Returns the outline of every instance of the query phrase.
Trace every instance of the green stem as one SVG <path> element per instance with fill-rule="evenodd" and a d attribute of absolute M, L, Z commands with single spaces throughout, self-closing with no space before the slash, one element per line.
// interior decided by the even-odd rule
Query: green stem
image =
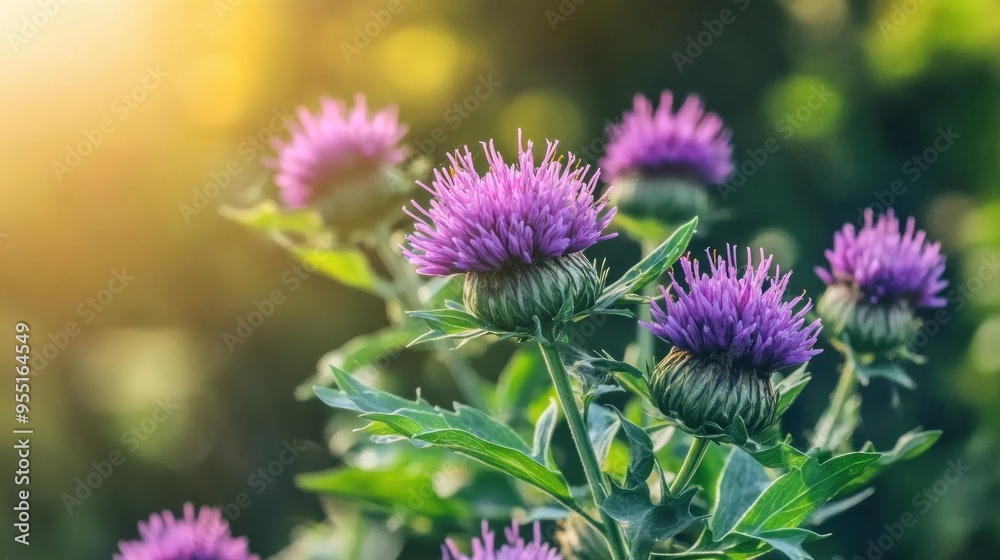
<path fill-rule="evenodd" d="M 599 507 L 608 495 L 604 482 L 603 474 L 595 452 L 589 438 L 589 433 L 575 397 L 569 377 L 555 346 L 548 344 L 540 344 L 544 359 L 554 385 L 560 404 L 568 423 L 573 440 L 577 449 L 592 496 L 599 511 L 604 528 L 603 533 L 608 542 L 613 560 L 628 560 L 624 540 L 618 524 Z"/>
<path fill-rule="evenodd" d="M 670 494 L 676 496 L 681 493 L 690 482 L 701 463 L 708 449 L 709 440 L 701 438 L 695 437 L 682 465 L 680 469 L 677 473 L 669 488 Z"/>
<path fill-rule="evenodd" d="M 639 348 L 638 357 L 636 362 L 640 367 L 649 366 L 656 364 L 654 335 L 647 329 L 637 323 L 637 339 Z M 650 301 L 638 304 L 637 316 L 639 321 L 649 323 L 652 319 Z M 643 258 L 657 248 L 657 244 L 648 239 L 642 239 L 641 244 Z M 649 299 L 657 295 L 658 286 L 657 282 L 652 282 L 643 288 L 642 295 Z"/>
<path fill-rule="evenodd" d="M 844 364 L 835 390 L 832 396 L 830 405 L 821 417 L 817 424 L 816 432 L 813 439 L 813 446 L 832 451 L 831 447 L 840 442 L 834 442 L 835 429 L 840 423 L 845 412 L 845 406 L 855 393 L 857 385 L 856 381 L 855 366 L 853 359 L 848 357 Z"/>
<path fill-rule="evenodd" d="M 410 310 L 422 309 L 423 305 L 419 298 L 420 280 L 416 273 L 394 248 L 396 245 L 392 238 L 391 230 L 387 227 L 377 227 L 375 231 L 374 245 L 377 253 L 393 279 L 401 301 Z M 445 366 L 462 395 L 471 406 L 487 411 L 491 409 L 483 381 L 465 357 L 453 351 L 456 347 L 453 342 L 443 340 L 432 343 L 436 355 Z"/>

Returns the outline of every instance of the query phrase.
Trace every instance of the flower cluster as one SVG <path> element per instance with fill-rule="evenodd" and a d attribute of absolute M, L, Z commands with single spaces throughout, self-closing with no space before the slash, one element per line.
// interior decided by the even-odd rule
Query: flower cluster
<path fill-rule="evenodd" d="M 405 159 L 407 152 L 399 143 L 407 131 L 407 126 L 399 124 L 396 107 L 388 107 L 369 116 L 365 96 L 358 95 L 352 110 L 341 101 L 325 98 L 321 102 L 321 110 L 314 115 L 304 107 L 298 108 L 299 122 L 289 124 L 291 137 L 288 141 L 274 140 L 277 158 L 263 160 L 276 172 L 275 182 L 280 189 L 283 202 L 290 208 L 300 208 L 314 203 L 339 185 L 356 180 L 384 167 L 397 165 Z"/>
<path fill-rule="evenodd" d="M 454 542 L 449 539 L 442 548 L 443 560 L 563 560 L 557 551 L 542 541 L 540 525 L 536 520 L 533 527 L 533 541 L 527 542 L 520 536 L 518 523 L 514 522 L 504 530 L 507 543 L 497 548 L 496 544 L 495 533 L 489 529 L 488 523 L 484 520 L 482 524 L 482 539 L 474 538 L 472 544 L 473 551 L 471 557 L 459 552 Z"/>
<path fill-rule="evenodd" d="M 710 271 L 702 274 L 698 260 L 683 257 L 679 261 L 689 290 L 683 290 L 672 272 L 670 290 L 661 288 L 665 297 L 663 309 L 653 303 L 653 322 L 642 324 L 653 333 L 679 348 L 698 356 L 708 356 L 726 364 L 766 375 L 778 369 L 803 363 L 821 351 L 813 348 L 821 327 L 818 320 L 806 326 L 806 314 L 811 307 L 811 301 L 798 296 L 787 302 L 782 300 L 788 285 L 790 273 L 781 276 L 779 268 L 773 277 L 769 275 L 772 257 L 760 252 L 760 261 L 755 268 L 752 263 L 752 252 L 747 248 L 748 265 L 741 276 L 737 266 L 735 248 L 728 247 L 726 257 L 709 255 Z M 804 305 L 794 310 L 804 300 Z"/>
<path fill-rule="evenodd" d="M 203 506 L 196 514 L 194 506 L 188 502 L 184 507 L 184 516 L 178 520 L 170 511 L 152 515 L 148 521 L 139 523 L 140 541 L 124 541 L 119 544 L 120 552 L 114 556 L 114 560 L 259 560 L 259 556 L 250 553 L 246 538 L 236 538 L 232 536 L 227 522 L 223 520 L 221 511 Z"/>
<path fill-rule="evenodd" d="M 902 302 L 913 308 L 923 307 L 932 308 L 943 307 L 947 301 L 939 294 L 948 284 L 942 278 L 945 266 L 944 257 L 940 252 L 940 244 L 927 242 L 925 230 L 916 230 L 914 217 L 907 218 L 904 231 L 900 232 L 900 223 L 891 209 L 876 219 L 870 207 L 864 213 L 864 226 L 858 231 L 853 224 L 847 224 L 835 235 L 833 248 L 824 252 L 829 264 L 829 270 L 817 266 L 816 272 L 827 285 L 843 284 L 857 289 L 868 304 L 893 304 Z"/>
<path fill-rule="evenodd" d="M 705 112 L 702 102 L 695 94 L 688 96 L 678 111 L 673 113 L 673 94 L 668 90 L 661 94 L 659 107 L 654 110 L 652 102 L 643 95 L 635 95 L 633 110 L 624 114 L 621 123 L 610 128 L 609 133 L 611 141 L 600 164 L 609 181 L 614 182 L 623 177 L 634 175 L 653 177 L 660 175 L 690 176 L 692 180 L 703 185 L 724 182 L 733 171 L 731 133 L 717 114 Z"/>
<path fill-rule="evenodd" d="M 615 235 L 602 233 L 613 217 L 614 209 L 606 210 L 607 199 L 594 197 L 599 172 L 588 179 L 589 166 L 580 167 L 572 154 L 567 154 L 565 164 L 556 158 L 557 142 L 550 142 L 541 161 L 536 165 L 531 140 L 523 147 L 519 137 L 519 151 L 516 164 L 507 164 L 492 142 L 483 144 L 489 169 L 484 175 L 475 170 L 474 158 L 468 147 L 449 155 L 450 169 L 436 169 L 432 186 L 420 184 L 434 196 L 427 210 L 413 201 L 414 210 L 405 209 L 416 222 L 414 233 L 408 237 L 409 247 L 404 250 L 405 257 L 424 275 L 445 276 L 461 273 L 495 271 L 516 263 L 532 265 L 542 261 L 578 252 Z"/>

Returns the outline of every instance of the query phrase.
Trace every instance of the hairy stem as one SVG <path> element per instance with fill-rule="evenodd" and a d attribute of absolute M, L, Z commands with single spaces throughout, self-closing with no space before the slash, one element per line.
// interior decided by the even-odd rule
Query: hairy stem
<path fill-rule="evenodd" d="M 847 404 L 856 391 L 856 375 L 854 370 L 855 366 L 852 358 L 848 357 L 844 364 L 835 390 L 832 396 L 830 405 L 825 411 L 817 423 L 816 430 L 813 440 L 813 446 L 829 450 L 841 443 L 834 441 L 837 427 L 843 419 Z"/>
<path fill-rule="evenodd" d="M 673 496 L 680 494 L 690 482 L 696 472 L 702 461 L 708 448 L 709 440 L 701 438 L 695 437 L 682 465 L 680 469 L 677 473 L 669 488 L 670 494 Z"/>
<path fill-rule="evenodd" d="M 608 495 L 601 468 L 590 440 L 585 422 L 577 403 L 568 374 L 556 348 L 549 344 L 540 344 L 544 359 L 556 390 L 557 395 L 570 429 L 571 434 L 582 464 L 592 496 L 599 510 L 602 523 L 604 527 L 603 533 L 608 542 L 613 560 L 628 560 L 625 544 L 619 525 L 599 507 Z"/>

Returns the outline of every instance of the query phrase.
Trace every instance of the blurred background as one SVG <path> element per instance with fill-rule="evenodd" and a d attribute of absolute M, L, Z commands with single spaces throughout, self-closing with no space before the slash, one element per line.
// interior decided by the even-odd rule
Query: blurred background
<path fill-rule="evenodd" d="M 320 95 L 349 98 L 363 91 L 373 106 L 397 103 L 415 151 L 440 162 L 453 147 L 495 137 L 501 149 L 512 150 L 518 126 L 535 139 L 552 138 L 593 163 L 603 153 L 605 125 L 630 107 L 633 93 L 696 93 L 733 128 L 738 172 L 727 188 L 712 194 L 730 217 L 692 244 L 695 251 L 729 242 L 764 247 L 795 272 L 794 287 L 818 295 L 821 284 L 812 272 L 836 229 L 869 206 L 913 216 L 948 253 L 949 305 L 917 343 L 930 362 L 910 370 L 920 388 L 897 396 L 884 381 L 864 389 L 864 435 L 882 448 L 914 425 L 946 432 L 933 450 L 878 480 L 874 496 L 823 527 L 834 536 L 811 546 L 818 559 L 868 557 L 869 543 L 909 511 L 919 520 L 882 557 L 916 559 L 995 558 L 1000 542 L 1000 262 L 1000 4 L 993 0 L 761 0 L 601 2 L 594 0 L 480 2 L 211 0 L 163 2 L 14 0 L 0 7 L 5 44 L 0 50 L 3 173 L 0 212 L 0 326 L 12 338 L 17 320 L 31 324 L 33 351 L 32 547 L 11 546 L 11 507 L 0 515 L 11 558 L 108 558 L 149 512 L 193 503 L 226 506 L 235 533 L 249 536 L 253 550 L 266 558 L 288 544 L 294 526 L 324 518 L 319 500 L 294 488 L 294 474 L 331 466 L 325 406 L 294 399 L 293 388 L 314 373 L 317 359 L 349 338 L 385 324 L 383 303 L 322 278 L 308 276 L 292 290 L 284 276 L 297 265 L 280 248 L 219 216 L 219 207 L 273 192 L 259 159 L 297 105 L 316 107 Z M 790 413 L 785 426 L 796 435 L 816 421 L 835 382 L 836 355 L 829 351 L 813 362 L 814 380 Z M 406 390 L 422 385 L 429 400 L 444 403 L 457 397 L 445 378 L 401 360 L 392 363 Z M 618 271 L 639 256 L 634 244 L 620 238 L 595 250 Z M 231 337 L 276 288 L 287 295 L 247 337 Z M 917 496 L 940 481 L 955 462 L 970 468 L 925 510 Z M 633 332 L 614 323 L 600 339 L 618 349 Z M 487 357 L 479 365 L 487 377 L 501 366 Z M 10 444 L 3 446 L 3 468 L 15 463 Z M 14 489 L 5 475 L 4 504 L 12 504 Z M 11 384 L 4 383 L 5 412 L 13 402 Z"/>

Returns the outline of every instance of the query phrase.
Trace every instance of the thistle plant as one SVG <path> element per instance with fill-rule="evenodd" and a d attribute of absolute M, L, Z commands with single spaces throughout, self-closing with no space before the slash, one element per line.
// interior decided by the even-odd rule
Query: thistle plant
<path fill-rule="evenodd" d="M 197 512 L 192 504 L 184 504 L 183 517 L 177 518 L 169 511 L 152 515 L 148 521 L 139 523 L 140 540 L 120 542 L 120 552 L 114 556 L 114 560 L 260 560 L 259 556 L 250 553 L 246 537 L 232 537 L 227 521 L 223 520 L 222 513 L 215 508 L 202 507 Z"/>
<path fill-rule="evenodd" d="M 814 525 L 863 499 L 874 476 L 933 445 L 940 432 L 907 432 L 889 452 L 850 445 L 858 424 L 857 382 L 880 376 L 912 386 L 900 363 L 918 359 L 909 348 L 921 308 L 941 306 L 943 256 L 910 219 L 902 232 L 892 211 L 878 219 L 870 212 L 862 229 L 844 226 L 819 273 L 827 285 L 814 310 L 811 297 L 795 288 L 792 273 L 779 269 L 765 247 L 706 249 L 704 259 L 688 245 L 709 208 L 705 186 L 725 180 L 732 171 L 731 132 L 692 95 L 674 112 L 672 93 L 664 92 L 658 108 L 641 95 L 616 127 L 600 169 L 588 166 L 550 140 L 542 144 L 518 137 L 516 154 L 505 158 L 492 140 L 453 151 L 431 172 L 429 163 L 410 158 L 394 108 L 370 114 L 362 97 L 353 108 L 327 101 L 319 113 L 300 112 L 300 123 L 266 163 L 274 171 L 279 200 L 225 214 L 279 242 L 312 270 L 386 301 L 387 327 L 352 340 L 322 359 L 319 372 L 300 387 L 301 399 L 314 395 L 333 409 L 340 468 L 299 476 L 298 485 L 386 521 L 401 534 L 439 534 L 443 559 L 645 560 L 656 557 L 753 558 L 774 552 L 795 559 L 811 558 L 803 547 L 821 537 Z M 787 434 L 781 418 L 810 382 L 809 361 L 828 344 L 846 356 L 839 387 L 812 434 Z M 463 401 L 448 407 L 391 393 L 400 353 L 429 350 L 429 372 L 449 371 Z M 614 274 L 585 253 L 615 236 L 616 228 L 642 244 L 642 258 L 625 272 Z M 638 330 L 640 343 L 618 358 L 595 337 L 573 336 L 580 325 L 603 323 L 606 315 Z M 496 383 L 477 357 L 496 345 L 510 356 Z M 532 525 L 532 540 L 522 537 L 518 523 Z M 506 544 L 498 542 L 494 529 L 503 526 Z M 570 437 L 554 436 L 564 420 Z M 667 347 L 657 353 L 654 336 Z M 635 227 L 644 219 L 658 227 Z"/>

